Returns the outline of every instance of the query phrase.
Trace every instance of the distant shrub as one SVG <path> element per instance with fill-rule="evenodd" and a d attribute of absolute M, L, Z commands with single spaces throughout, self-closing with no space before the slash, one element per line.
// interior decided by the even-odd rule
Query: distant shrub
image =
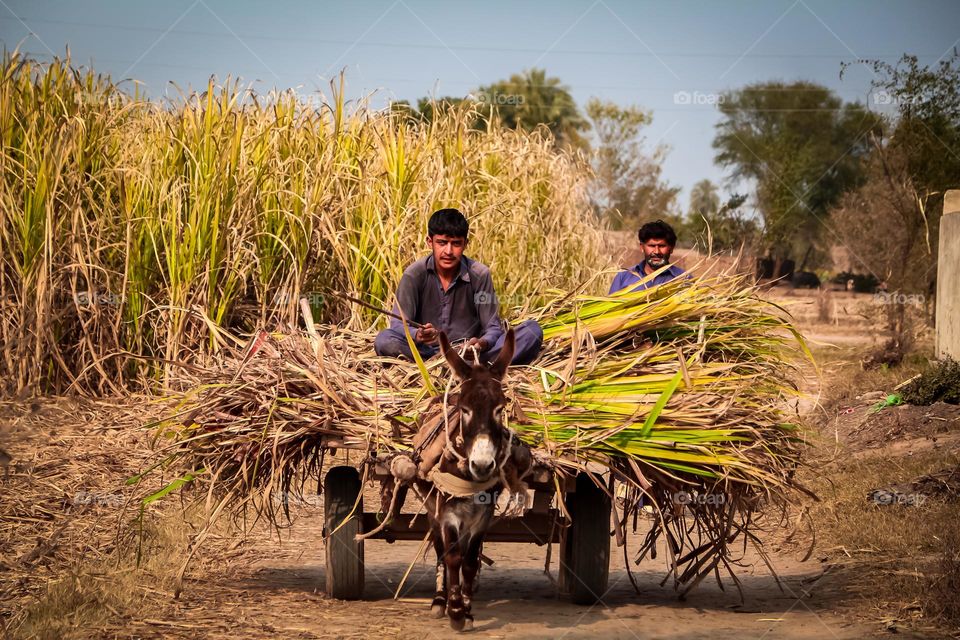
<path fill-rule="evenodd" d="M 875 293 L 880 283 L 874 275 L 864 274 L 857 274 L 849 272 L 842 272 L 833 278 L 832 282 L 841 285 L 846 286 L 848 280 L 853 280 L 853 291 L 860 293 Z"/>
<path fill-rule="evenodd" d="M 960 404 L 960 363 L 948 358 L 937 363 L 922 373 L 919 378 L 909 383 L 903 390 L 902 397 L 905 402 L 916 405 L 929 405 L 939 401 L 952 404 Z"/>

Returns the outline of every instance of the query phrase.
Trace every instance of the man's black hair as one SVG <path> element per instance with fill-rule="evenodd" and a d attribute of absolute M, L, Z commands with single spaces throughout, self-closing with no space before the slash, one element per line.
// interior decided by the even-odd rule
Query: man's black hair
<path fill-rule="evenodd" d="M 433 213 L 428 222 L 428 235 L 432 237 L 436 235 L 443 235 L 451 237 L 462 237 L 466 239 L 469 231 L 469 225 L 464 215 L 458 210 L 454 208 L 441 209 Z"/>
<path fill-rule="evenodd" d="M 649 222 L 641 226 L 638 232 L 638 237 L 641 243 L 645 243 L 652 239 L 660 239 L 664 240 L 671 246 L 676 246 L 677 238 L 676 234 L 670 225 L 659 219 L 653 222 Z"/>

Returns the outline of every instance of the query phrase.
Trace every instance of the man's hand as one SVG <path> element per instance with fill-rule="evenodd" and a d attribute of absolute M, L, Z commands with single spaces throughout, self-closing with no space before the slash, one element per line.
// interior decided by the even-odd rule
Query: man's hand
<path fill-rule="evenodd" d="M 489 343 L 484 339 L 474 337 L 467 341 L 467 347 L 476 347 L 479 352 L 482 353 L 486 351 L 489 347 Z"/>
<path fill-rule="evenodd" d="M 437 342 L 439 334 L 438 330 L 434 328 L 432 324 L 426 323 L 418 329 L 414 337 L 417 342 L 430 345 Z"/>

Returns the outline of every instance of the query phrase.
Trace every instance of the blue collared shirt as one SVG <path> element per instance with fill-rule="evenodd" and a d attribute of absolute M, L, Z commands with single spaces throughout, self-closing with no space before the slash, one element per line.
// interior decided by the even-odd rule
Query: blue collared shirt
<path fill-rule="evenodd" d="M 679 267 L 671 264 L 663 271 L 651 279 L 644 271 L 645 260 L 631 268 L 620 271 L 615 277 L 609 291 L 608 295 L 629 287 L 633 290 L 641 290 L 660 285 L 668 282 L 684 274 L 686 272 Z M 638 286 L 632 286 L 646 278 L 648 280 Z"/>

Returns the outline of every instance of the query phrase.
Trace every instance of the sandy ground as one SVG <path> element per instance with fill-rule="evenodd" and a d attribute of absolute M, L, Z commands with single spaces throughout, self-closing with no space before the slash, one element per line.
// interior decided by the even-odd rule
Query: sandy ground
<path fill-rule="evenodd" d="M 775 528 L 763 541 L 780 579 L 781 587 L 757 554 L 749 549 L 737 574 L 743 589 L 743 600 L 731 580 L 724 579 L 724 590 L 710 577 L 683 601 L 669 584 L 661 586 L 666 568 L 664 551 L 638 566 L 631 561 L 648 526 L 641 521 L 637 532 L 628 535 L 628 558 L 640 593 L 635 590 L 626 571 L 623 548 L 611 547 L 609 588 L 595 606 L 576 606 L 560 595 L 553 581 L 557 576 L 556 545 L 549 577 L 543 573 L 548 547 L 532 544 L 490 543 L 483 550 L 495 563 L 482 568 L 473 610 L 476 620 L 472 636 L 498 638 L 702 638 L 711 640 L 753 638 L 865 638 L 891 635 L 880 622 L 867 623 L 841 580 L 834 580 L 834 567 L 814 555 L 801 563 L 807 549 L 784 543 L 786 531 Z M 361 601 L 341 601 L 326 597 L 321 505 L 300 506 L 280 545 L 265 538 L 251 538 L 245 557 L 260 556 L 256 562 L 214 585 L 205 579 L 188 585 L 176 616 L 180 624 L 196 625 L 212 637 L 232 636 L 247 624 L 251 635 L 299 638 L 413 638 L 446 638 L 461 635 L 449 629 L 446 619 L 433 619 L 428 612 L 434 588 L 433 550 L 419 557 L 420 542 L 365 542 L 366 588 Z M 378 503 L 376 486 L 369 485 L 363 498 L 368 511 Z M 395 593 L 410 565 L 414 565 L 396 600 Z M 410 498 L 405 511 L 415 510 L 416 501 Z M 921 637 L 902 632 L 900 637 Z"/>
<path fill-rule="evenodd" d="M 842 593 L 823 579 L 826 567 L 815 558 L 801 564 L 794 549 L 772 553 L 783 584 L 782 592 L 763 562 L 742 568 L 739 574 L 744 590 L 743 603 L 729 580 L 723 592 L 711 580 L 681 602 L 669 585 L 660 587 L 663 568 L 661 560 L 647 561 L 633 572 L 641 592 L 637 595 L 624 568 L 622 549 L 613 548 L 609 589 L 595 606 L 577 606 L 561 598 L 544 571 L 546 548 L 530 544 L 487 544 L 484 551 L 495 564 L 482 570 L 474 604 L 475 626 L 473 637 L 571 638 L 798 638 L 861 638 L 889 634 L 878 627 L 851 622 L 842 613 Z M 253 543 L 264 558 L 211 591 L 209 582 L 189 584 L 176 617 L 180 625 L 200 624 L 212 638 L 245 627 L 253 637 L 263 634 L 282 637 L 332 637 L 439 638 L 456 636 L 444 620 L 431 619 L 428 611 L 434 580 L 431 558 L 417 559 L 418 542 L 367 541 L 365 549 L 366 589 L 363 601 L 338 601 L 324 596 L 324 553 L 320 509 L 299 519 L 282 545 L 262 541 Z M 393 595 L 410 563 L 416 561 L 397 601 Z M 637 548 L 638 537 L 632 535 L 628 548 Z"/>

